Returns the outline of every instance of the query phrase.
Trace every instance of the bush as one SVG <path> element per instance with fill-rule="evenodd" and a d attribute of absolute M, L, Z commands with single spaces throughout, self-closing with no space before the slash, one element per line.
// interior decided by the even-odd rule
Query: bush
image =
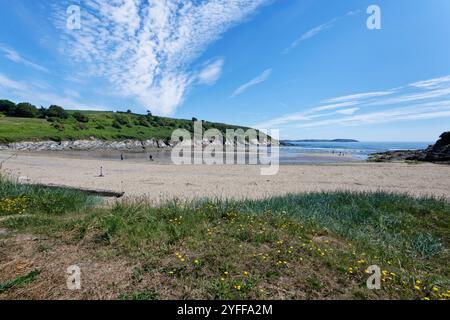
<path fill-rule="evenodd" d="M 68 114 L 62 107 L 54 105 L 51 105 L 45 113 L 46 116 L 52 118 L 68 119 Z"/>
<path fill-rule="evenodd" d="M 116 120 L 114 120 L 112 124 L 112 127 L 117 129 L 121 129 L 122 127 L 120 123 Z"/>
<path fill-rule="evenodd" d="M 88 126 L 82 123 L 77 123 L 79 124 L 75 124 L 73 127 L 74 129 L 80 131 L 89 129 L 88 128 Z"/>
<path fill-rule="evenodd" d="M 147 121 L 146 117 L 142 116 L 141 115 L 138 119 L 137 124 L 138 125 L 146 127 L 150 127 L 151 126 L 149 122 L 150 121 Z"/>
<path fill-rule="evenodd" d="M 29 103 L 19 103 L 14 109 L 7 113 L 10 116 L 26 118 L 33 118 L 37 117 L 38 113 L 38 112 L 37 108 Z"/>
<path fill-rule="evenodd" d="M 0 112 L 4 113 L 6 114 L 10 112 L 16 108 L 16 104 L 15 103 L 8 100 L 0 100 Z"/>
<path fill-rule="evenodd" d="M 121 125 L 127 125 L 129 124 L 129 120 L 128 117 L 120 115 L 115 115 L 114 120 L 115 118 L 115 122 L 119 123 Z"/>
<path fill-rule="evenodd" d="M 65 128 L 64 124 L 57 122 L 56 121 L 53 125 L 54 128 L 60 131 L 64 131 L 65 129 Z"/>
<path fill-rule="evenodd" d="M 79 112 L 75 112 L 73 115 L 74 118 L 79 122 L 85 123 L 89 122 L 89 118 L 85 115 Z"/>

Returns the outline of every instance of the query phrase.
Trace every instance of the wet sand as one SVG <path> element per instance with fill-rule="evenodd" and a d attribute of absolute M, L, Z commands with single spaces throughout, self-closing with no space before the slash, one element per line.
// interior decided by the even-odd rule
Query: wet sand
<path fill-rule="evenodd" d="M 0 173 L 22 181 L 30 179 L 29 183 L 57 184 L 66 186 L 98 189 L 125 192 L 125 196 L 133 198 L 142 197 L 156 202 L 173 199 L 217 198 L 224 199 L 228 198 L 237 199 L 249 198 L 256 199 L 291 193 L 299 193 L 325 191 L 382 191 L 406 194 L 417 196 L 430 196 L 450 198 L 450 166 L 429 164 L 383 163 L 360 163 L 308 165 L 282 165 L 277 176 L 261 176 L 259 166 L 190 166 L 192 165 L 180 166 L 147 161 L 120 161 L 105 159 L 89 159 L 65 157 L 57 154 L 34 154 L 19 154 L 5 162 Z M 0 162 L 9 157 L 10 153 L 0 151 Z M 99 177 L 102 166 L 104 177 Z"/>

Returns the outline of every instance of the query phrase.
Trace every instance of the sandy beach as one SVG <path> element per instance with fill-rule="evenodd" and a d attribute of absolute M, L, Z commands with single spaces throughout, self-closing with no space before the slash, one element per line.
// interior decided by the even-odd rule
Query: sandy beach
<path fill-rule="evenodd" d="M 355 163 L 331 165 L 283 165 L 276 176 L 260 176 L 260 166 L 181 166 L 153 163 L 88 159 L 75 159 L 53 155 L 31 154 L 18 154 L 4 163 L 1 172 L 15 179 L 26 180 L 30 183 L 57 184 L 72 187 L 80 187 L 125 192 L 125 197 L 143 197 L 156 202 L 175 198 L 182 199 L 209 198 L 256 199 L 291 193 L 346 190 L 353 191 L 382 191 L 407 194 L 415 196 L 432 196 L 450 198 L 450 166 L 429 164 L 383 163 Z M 8 158 L 11 154 L 3 151 L 0 155 L 0 162 Z M 105 177 L 99 177 L 101 166 Z"/>

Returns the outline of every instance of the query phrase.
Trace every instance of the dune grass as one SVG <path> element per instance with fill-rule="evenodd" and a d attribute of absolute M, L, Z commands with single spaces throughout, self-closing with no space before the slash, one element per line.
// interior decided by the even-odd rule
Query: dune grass
<path fill-rule="evenodd" d="M 34 208 L 17 214 L 15 218 L 1 221 L 0 226 L 16 232 L 28 232 L 61 238 L 70 243 L 82 243 L 98 249 L 111 248 L 120 256 L 127 259 L 135 265 L 127 291 L 116 297 L 122 299 L 167 299 L 171 298 L 212 299 L 313 299 L 328 298 L 363 299 L 448 299 L 450 286 L 449 249 L 450 204 L 444 200 L 430 199 L 416 199 L 405 196 L 380 193 L 323 193 L 287 196 L 257 201 L 199 201 L 186 203 L 174 202 L 157 207 L 144 202 L 121 202 L 109 207 L 94 207 L 93 201 L 81 194 L 65 190 L 53 191 L 15 185 L 11 187 L 4 179 L 0 184 L 0 199 L 21 196 L 45 200 L 34 196 L 43 193 L 55 203 L 64 202 L 56 214 L 35 202 Z M 370 290 L 366 288 L 367 267 L 375 264 L 382 269 L 382 290 Z"/>

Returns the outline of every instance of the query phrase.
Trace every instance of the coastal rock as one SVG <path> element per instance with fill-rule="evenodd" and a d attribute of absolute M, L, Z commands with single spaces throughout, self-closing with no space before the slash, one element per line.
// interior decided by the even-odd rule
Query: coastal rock
<path fill-rule="evenodd" d="M 426 161 L 439 162 L 443 161 L 448 162 L 450 162 L 450 131 L 443 133 L 440 137 L 440 138 L 434 146 L 430 146 L 426 151 L 427 151 L 425 159 Z"/>
<path fill-rule="evenodd" d="M 450 163 L 450 132 L 446 132 L 441 135 L 439 140 L 435 144 L 430 146 L 424 150 L 407 150 L 391 151 L 380 153 L 373 154 L 369 156 L 369 161 L 374 162 L 399 161 L 424 161 L 438 163 Z"/>
<path fill-rule="evenodd" d="M 90 151 L 94 150 L 101 151 L 109 151 L 113 150 L 120 151 L 141 151 L 147 148 L 166 148 L 167 146 L 163 140 L 158 141 L 152 140 L 140 141 L 136 140 L 108 141 L 92 139 L 88 140 L 64 141 L 60 142 L 50 141 L 26 142 L 28 141 L 5 144 L 0 145 L 0 150 L 23 151 Z"/>

